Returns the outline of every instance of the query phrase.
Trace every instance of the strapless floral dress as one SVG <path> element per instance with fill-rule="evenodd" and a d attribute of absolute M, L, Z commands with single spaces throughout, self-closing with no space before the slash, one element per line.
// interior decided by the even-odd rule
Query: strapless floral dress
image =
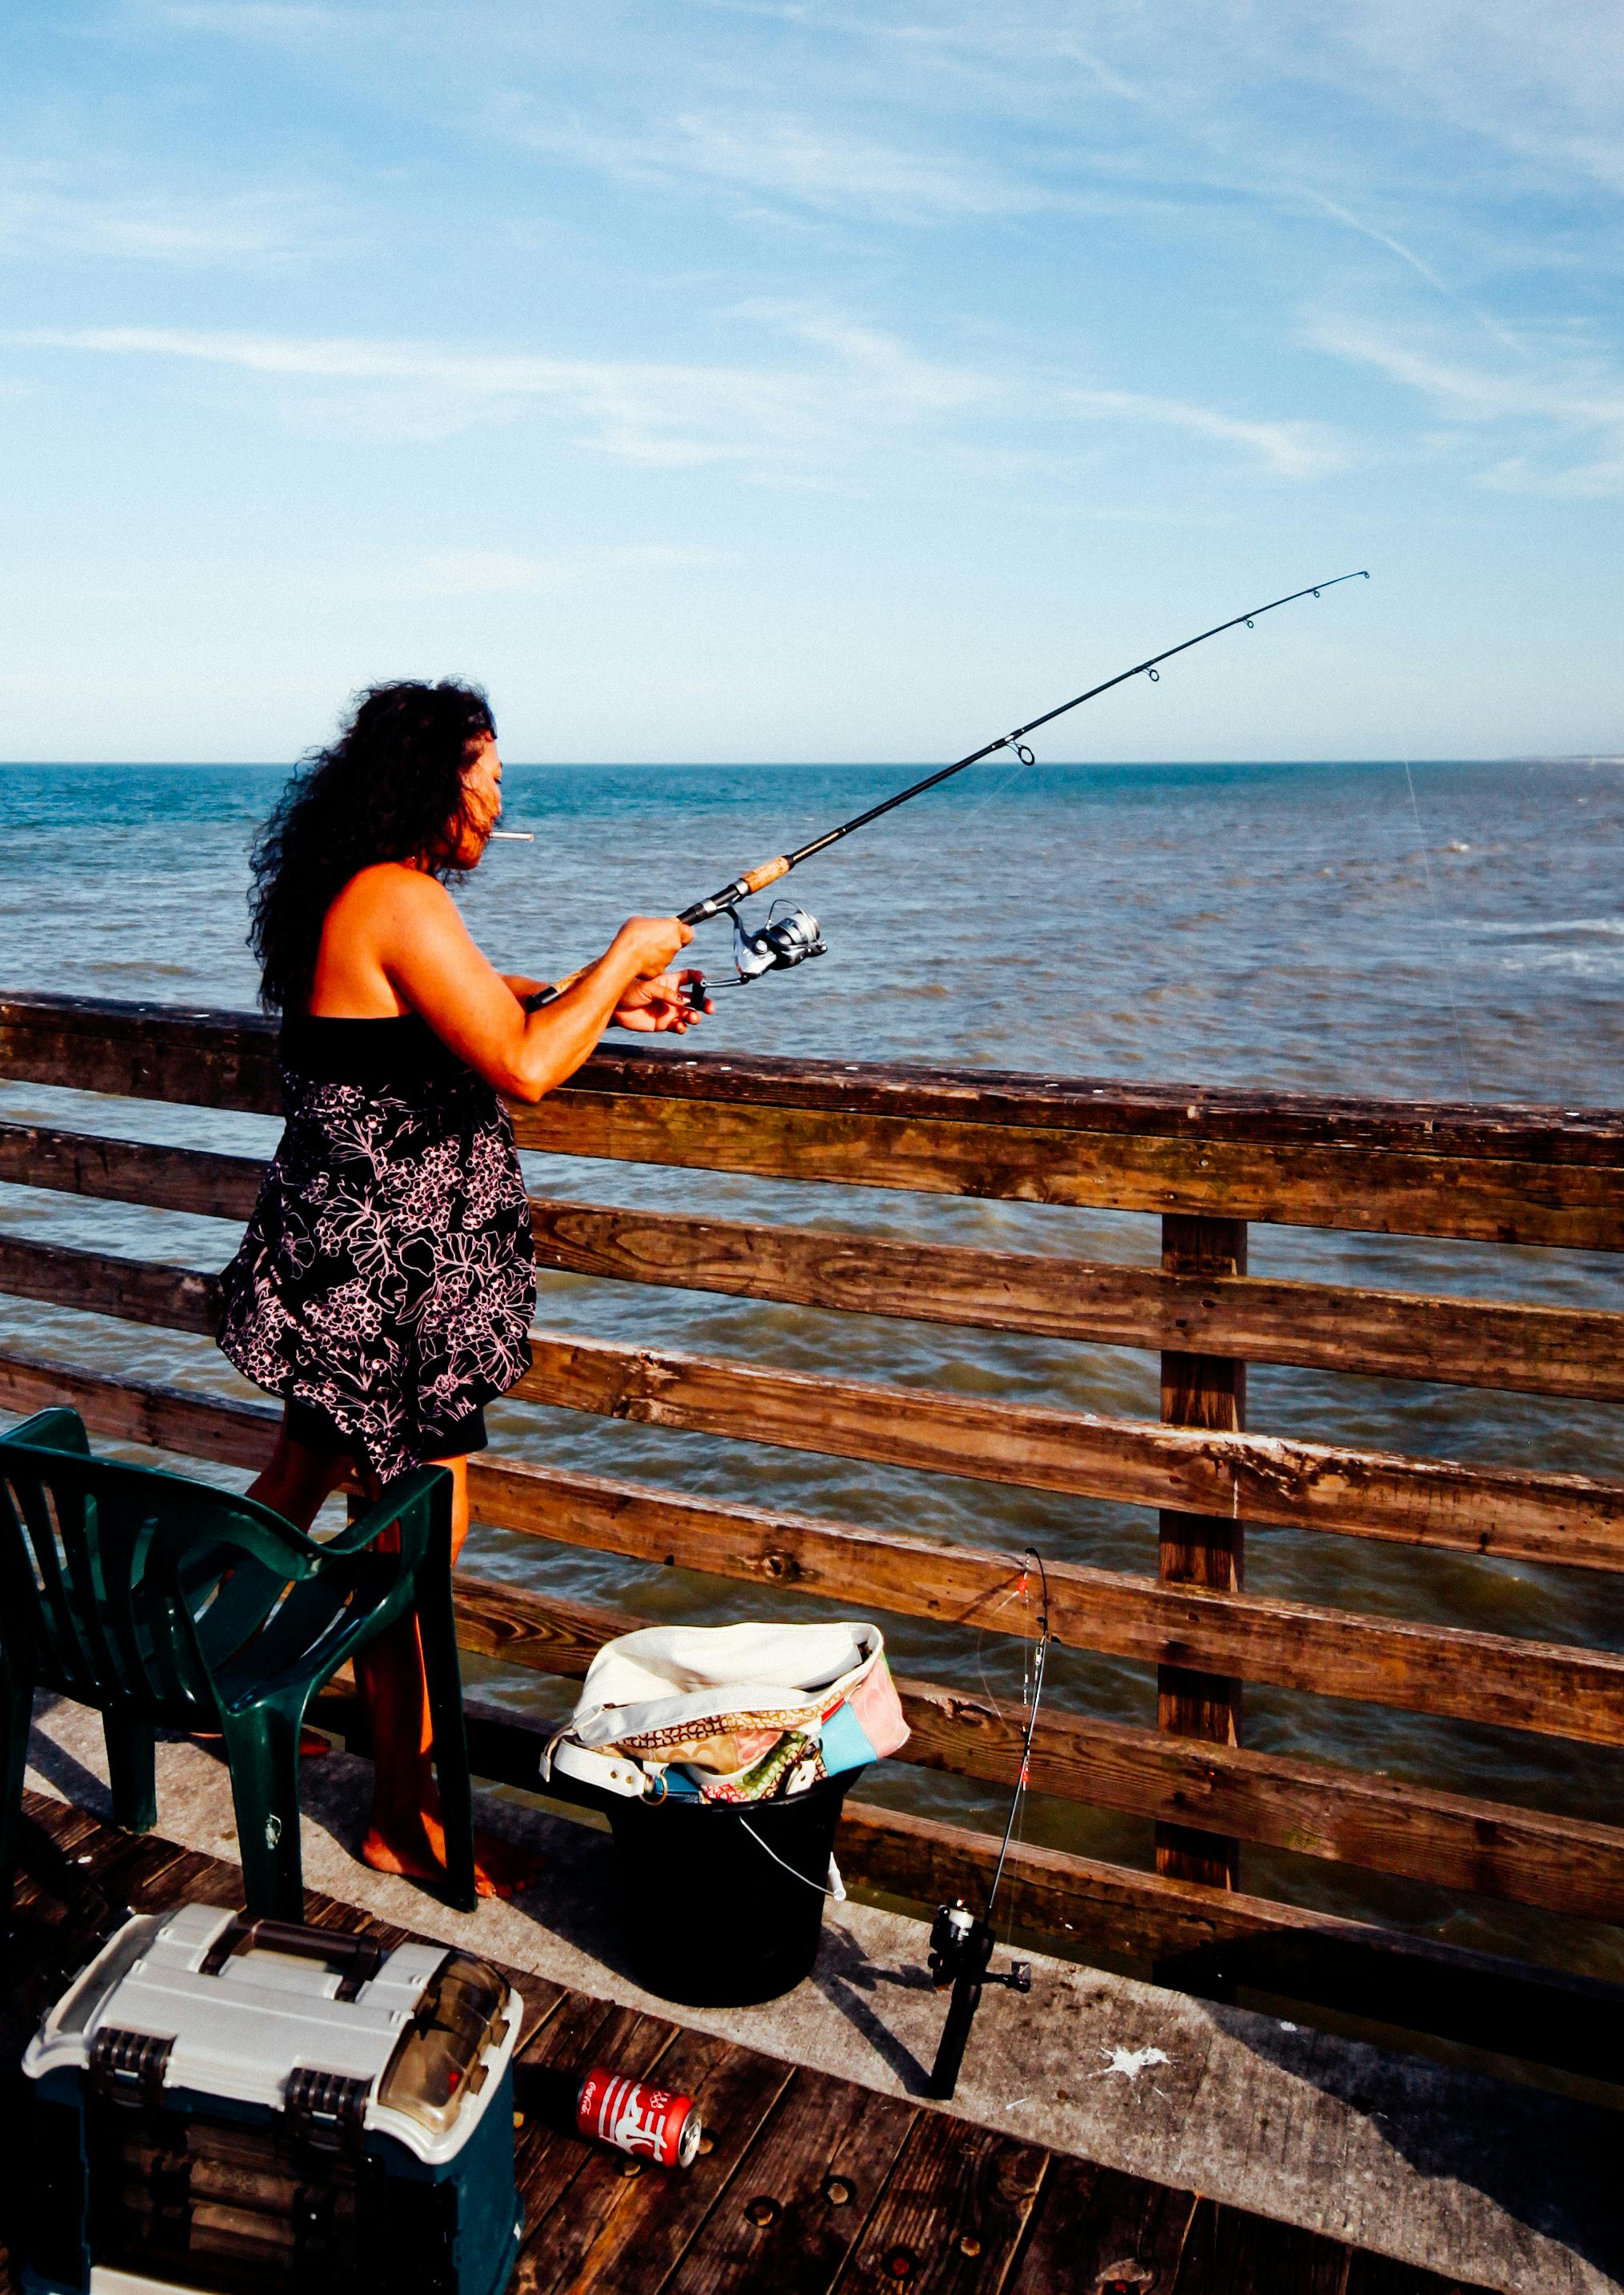
<path fill-rule="evenodd" d="M 224 1274 L 220 1348 L 245 1377 L 271 1393 L 322 1414 L 384 1484 L 425 1459 L 448 1455 L 448 1437 L 528 1369 L 535 1279 L 528 1207 L 510 1119 L 494 1089 L 451 1052 L 419 1017 L 388 1020 L 299 1019 L 285 1023 L 280 1041 L 286 1126 L 240 1248 Z"/>

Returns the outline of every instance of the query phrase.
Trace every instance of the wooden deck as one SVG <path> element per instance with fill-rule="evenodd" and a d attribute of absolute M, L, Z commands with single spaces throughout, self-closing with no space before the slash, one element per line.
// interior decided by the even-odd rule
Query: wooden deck
<path fill-rule="evenodd" d="M 1179 2190 L 1097 2166 L 646 2014 L 510 1971 L 526 2007 L 526 2031 L 516 2073 L 519 2177 L 529 2230 L 511 2286 L 526 2295 L 861 2295 L 871 2289 L 927 2295 L 1475 2295 L 1464 2285 Z M 6 1985 L 0 1996 L 4 2158 L 16 2158 L 14 2116 L 24 2105 L 14 2066 L 37 2015 L 110 1915 L 187 1900 L 240 1903 L 239 1868 L 157 1838 L 128 1836 L 69 1805 L 30 1793 Z M 599 2059 L 698 2095 L 708 2146 L 688 2174 L 664 2174 L 582 2141 L 559 2111 L 570 2079 Z M 306 1918 L 401 1942 L 407 1932 L 312 1891 Z"/>

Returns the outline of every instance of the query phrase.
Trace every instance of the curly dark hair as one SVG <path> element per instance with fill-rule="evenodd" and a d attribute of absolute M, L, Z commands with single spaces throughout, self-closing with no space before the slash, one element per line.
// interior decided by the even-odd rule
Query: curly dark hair
<path fill-rule="evenodd" d="M 252 851 L 249 944 L 261 968 L 261 1001 L 266 1011 L 298 1012 L 309 998 L 324 917 L 338 893 L 361 870 L 382 861 L 418 859 L 442 878 L 449 872 L 463 804 L 462 772 L 476 744 L 496 730 L 487 699 L 477 686 L 449 680 L 434 684 L 398 681 L 363 691 L 332 746 L 305 757 L 257 838 Z"/>

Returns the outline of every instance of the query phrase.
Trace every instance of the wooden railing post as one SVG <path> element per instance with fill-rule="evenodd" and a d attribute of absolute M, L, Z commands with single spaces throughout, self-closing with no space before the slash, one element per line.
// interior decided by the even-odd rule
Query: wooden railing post
<path fill-rule="evenodd" d="M 1236 1433 L 1245 1427 L 1245 1365 L 1234 1358 L 1163 1351 L 1161 1359 L 1161 1414 L 1163 1423 Z M 1238 1592 L 1244 1578 L 1244 1524 L 1237 1520 L 1163 1510 L 1159 1515 L 1159 1575 L 1165 1581 Z M 1163 1731 L 1221 1744 L 1239 1744 L 1242 1727 L 1242 1684 L 1239 1678 L 1165 1665 L 1158 1669 L 1158 1727 Z M 1162 1266 L 1166 1273 L 1205 1278 L 1246 1273 L 1247 1229 L 1245 1221 L 1179 1214 L 1163 1217 Z M 1239 1844 L 1236 1838 L 1176 1825 L 1158 1824 L 1155 1834 L 1156 1868 L 1163 1875 L 1234 1889 L 1239 1886 Z"/>

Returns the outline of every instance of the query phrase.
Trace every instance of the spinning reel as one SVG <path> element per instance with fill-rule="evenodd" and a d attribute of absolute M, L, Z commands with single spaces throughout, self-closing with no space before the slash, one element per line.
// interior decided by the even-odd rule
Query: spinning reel
<path fill-rule="evenodd" d="M 698 1009 L 714 988 L 746 986 L 772 969 L 790 968 L 811 958 L 828 952 L 817 921 L 804 907 L 775 902 L 765 922 L 753 928 L 747 926 L 733 904 L 725 909 L 734 926 L 733 955 L 737 976 L 735 980 L 707 984 L 702 976 L 688 983 L 688 1000 Z"/>
<path fill-rule="evenodd" d="M 1001 1985 L 1024 1995 L 1032 1991 L 1031 1964 L 1014 1960 L 1008 1972 L 993 1973 L 989 1966 L 995 1946 L 994 1932 L 986 1920 L 976 1918 L 959 1898 L 939 1907 L 930 1932 L 929 1966 L 934 1988 L 952 1990 L 949 2010 L 932 2071 L 930 2093 L 943 2101 L 953 2098 L 973 2021 L 984 1985 Z"/>

